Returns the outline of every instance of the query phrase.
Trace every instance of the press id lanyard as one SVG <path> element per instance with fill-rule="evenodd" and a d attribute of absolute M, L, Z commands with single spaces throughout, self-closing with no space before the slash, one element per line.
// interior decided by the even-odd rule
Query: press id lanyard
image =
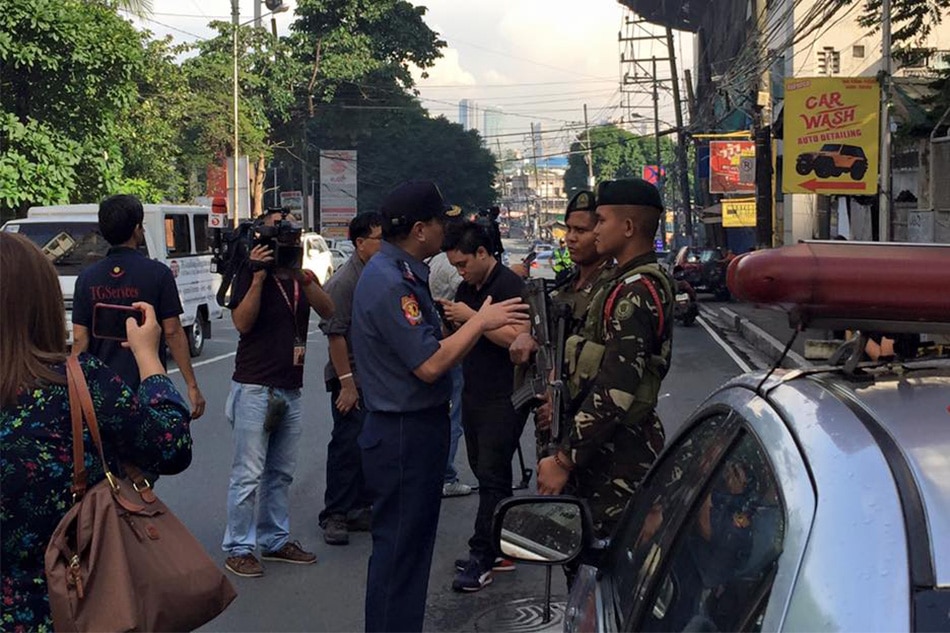
<path fill-rule="evenodd" d="M 297 315 L 296 311 L 299 303 L 300 293 L 300 286 L 297 280 L 293 278 L 293 289 L 294 297 L 292 303 L 285 289 L 278 279 L 274 278 L 274 280 L 289 309 L 290 309 L 293 321 L 294 336 L 293 363 L 294 367 L 303 367 L 306 350 L 306 341 L 301 339 L 297 326 Z"/>

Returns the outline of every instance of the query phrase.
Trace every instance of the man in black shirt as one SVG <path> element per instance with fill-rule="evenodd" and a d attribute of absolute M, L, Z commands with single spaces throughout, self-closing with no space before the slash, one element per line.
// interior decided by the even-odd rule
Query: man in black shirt
<path fill-rule="evenodd" d="M 82 271 L 75 284 L 73 311 L 73 354 L 88 351 L 108 365 L 134 390 L 139 386 L 139 369 L 130 350 L 121 346 L 121 341 L 101 339 L 92 335 L 93 308 L 97 304 L 131 305 L 140 300 L 152 305 L 163 329 L 163 340 L 159 347 L 160 361 L 166 366 L 166 343 L 185 380 L 192 409 L 192 420 L 202 416 L 205 408 L 205 401 L 197 383 L 192 366 L 188 342 L 180 320 L 183 310 L 172 270 L 161 262 L 150 259 L 139 249 L 144 243 L 144 208 L 136 197 L 129 195 L 115 195 L 101 201 L 98 213 L 100 231 L 111 246 L 106 257 Z"/>
<path fill-rule="evenodd" d="M 229 306 L 234 324 L 240 335 L 231 387 L 225 413 L 232 426 L 234 453 L 227 500 L 228 519 L 222 547 L 228 555 L 225 566 L 232 573 L 245 577 L 263 576 L 263 567 L 253 553 L 260 543 L 264 560 L 303 564 L 315 563 L 316 557 L 289 538 L 289 489 L 295 470 L 297 450 L 301 434 L 301 390 L 309 319 L 311 307 L 324 319 L 333 314 L 333 302 L 310 271 L 275 268 L 273 251 L 268 246 L 258 245 L 251 250 L 249 263 L 235 277 Z M 279 209 L 264 216 L 265 225 L 273 225 L 282 218 Z M 257 508 L 258 491 L 261 499 Z"/>
<path fill-rule="evenodd" d="M 525 422 L 525 416 L 517 413 L 510 400 L 513 389 L 514 366 L 509 357 L 508 348 L 518 334 L 527 330 L 527 325 L 503 327 L 486 333 L 463 360 L 462 422 L 470 465 L 479 482 L 479 503 L 473 534 L 469 542 L 470 558 L 457 561 L 458 573 L 453 583 L 453 590 L 470 592 L 477 591 L 491 582 L 493 570 L 510 569 L 510 564 L 500 559 L 492 543 L 491 532 L 492 516 L 497 503 L 512 494 L 512 462 Z M 451 263 L 456 267 L 463 280 L 456 293 L 456 302 L 442 302 L 447 320 L 459 323 L 467 321 L 489 296 L 496 302 L 522 296 L 523 282 L 519 276 L 498 262 L 492 254 L 492 240 L 485 228 L 470 221 L 448 231 L 443 246 Z"/>

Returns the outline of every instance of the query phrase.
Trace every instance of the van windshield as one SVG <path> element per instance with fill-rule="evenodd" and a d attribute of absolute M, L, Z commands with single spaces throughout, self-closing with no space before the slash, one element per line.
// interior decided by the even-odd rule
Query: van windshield
<path fill-rule="evenodd" d="M 86 267 L 102 259 L 107 253 L 110 246 L 106 239 L 100 234 L 97 222 L 41 222 L 39 223 L 22 223 L 18 225 L 17 232 L 29 238 L 39 247 L 55 266 L 60 276 L 77 275 Z"/>

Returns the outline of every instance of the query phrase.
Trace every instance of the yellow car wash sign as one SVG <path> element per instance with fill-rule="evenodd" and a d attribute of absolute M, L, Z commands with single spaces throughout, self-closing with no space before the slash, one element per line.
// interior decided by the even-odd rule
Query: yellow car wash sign
<path fill-rule="evenodd" d="M 808 193 L 857 195 L 877 193 L 878 185 L 878 156 L 880 88 L 875 78 L 824 78 L 790 78 L 785 80 L 783 192 L 788 193 Z"/>

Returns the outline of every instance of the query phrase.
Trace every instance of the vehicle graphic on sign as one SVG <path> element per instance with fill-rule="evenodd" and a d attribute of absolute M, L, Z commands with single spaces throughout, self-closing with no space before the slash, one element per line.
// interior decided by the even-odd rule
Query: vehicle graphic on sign
<path fill-rule="evenodd" d="M 818 178 L 837 177 L 848 172 L 852 180 L 862 180 L 868 169 L 868 161 L 863 149 L 859 146 L 838 144 L 824 144 L 819 151 L 799 154 L 796 161 L 796 172 L 801 176 L 807 175 L 813 171 Z"/>

